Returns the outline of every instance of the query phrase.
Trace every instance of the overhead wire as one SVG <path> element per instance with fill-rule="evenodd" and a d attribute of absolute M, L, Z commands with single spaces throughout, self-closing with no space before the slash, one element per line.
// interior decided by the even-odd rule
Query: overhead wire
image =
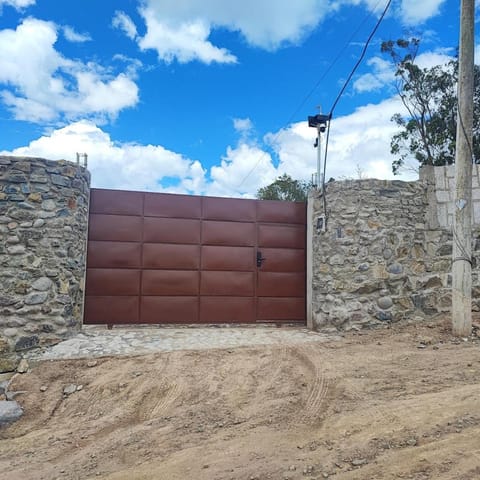
<path fill-rule="evenodd" d="M 336 64 L 350 44 L 356 35 L 365 24 L 369 18 L 373 16 L 373 12 L 376 11 L 382 0 L 379 0 L 374 7 L 364 18 L 352 33 L 347 41 L 339 51 L 334 59 L 316 82 L 309 92 L 307 93 L 289 117 L 285 123 L 286 125 L 290 124 L 298 113 L 303 107 L 320 85 L 321 83 Z M 240 188 L 243 184 L 256 169 L 267 153 L 263 152 L 258 159 L 252 168 L 241 181 L 237 188 Z M 275 143 L 282 134 L 284 130 L 280 129 L 273 138 L 271 142 Z"/>
<path fill-rule="evenodd" d="M 385 7 L 376 24 L 369 36 L 362 50 L 361 54 L 336 98 L 331 108 L 328 116 L 329 118 L 326 137 L 323 169 L 322 190 L 324 213 L 325 217 L 327 214 L 326 197 L 325 186 L 326 170 L 330 132 L 331 121 L 334 111 L 356 71 L 365 57 L 368 47 L 389 9 L 393 0 L 388 0 Z"/>

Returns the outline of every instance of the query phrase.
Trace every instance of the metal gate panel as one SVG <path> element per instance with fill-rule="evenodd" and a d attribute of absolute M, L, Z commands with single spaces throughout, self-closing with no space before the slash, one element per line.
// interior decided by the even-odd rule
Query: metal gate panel
<path fill-rule="evenodd" d="M 96 189 L 92 189 L 90 197 L 90 213 L 116 215 L 122 215 L 143 216 L 143 200 L 144 194 L 140 192 L 120 191 Z"/>
<path fill-rule="evenodd" d="M 255 289 L 255 277 L 253 272 L 229 272 L 207 271 L 201 271 L 201 278 L 200 295 L 210 295 L 215 296 L 219 295 L 224 296 L 253 297 Z"/>
<path fill-rule="evenodd" d="M 220 202 L 218 198 L 205 197 L 203 203 L 203 218 L 210 220 L 226 220 L 236 222 L 256 222 L 256 201 L 251 200 L 223 198 Z"/>
<path fill-rule="evenodd" d="M 257 202 L 257 222 L 266 223 L 280 223 L 306 225 L 306 209 L 304 203 L 292 202 L 283 202 L 267 200 Z"/>
<path fill-rule="evenodd" d="M 257 295 L 260 297 L 299 297 L 303 296 L 304 290 L 304 283 L 305 277 L 303 272 L 299 273 L 293 272 L 258 272 L 258 278 Z"/>
<path fill-rule="evenodd" d="M 238 247 L 216 246 L 202 246 L 201 257 L 201 266 L 202 270 L 216 270 L 221 271 L 225 270 L 230 271 L 253 271 L 255 251 L 254 247 Z"/>
<path fill-rule="evenodd" d="M 202 244 L 207 245 L 245 246 L 255 246 L 255 223 L 208 221 L 204 220 L 202 223 Z"/>
<path fill-rule="evenodd" d="M 97 293 L 87 288 L 87 295 L 85 299 L 84 322 L 90 324 L 102 324 L 107 323 L 124 324 L 140 323 L 139 312 L 139 296 L 108 296 L 88 295 L 88 292 Z"/>
<path fill-rule="evenodd" d="M 283 320 L 292 321 L 304 321 L 305 317 L 305 301 L 304 297 L 290 298 L 266 297 L 259 297 L 257 307 L 257 321 L 264 321 L 266 322 Z"/>
<path fill-rule="evenodd" d="M 142 295 L 179 296 L 194 296 L 199 294 L 199 271 L 173 270 L 144 270 L 142 281 Z"/>
<path fill-rule="evenodd" d="M 256 321 L 255 312 L 255 301 L 254 297 L 238 297 L 234 296 L 230 297 L 220 296 L 213 297 L 205 296 L 200 296 L 200 323 L 253 323 Z"/>
<path fill-rule="evenodd" d="M 200 240 L 200 220 L 182 219 L 145 217 L 143 227 L 144 233 L 143 242 L 160 243 L 187 244 L 199 244 Z"/>
<path fill-rule="evenodd" d="M 144 268 L 174 270 L 172 269 L 198 270 L 200 265 L 200 246 L 196 245 L 166 244 L 155 244 L 143 243 L 143 258 L 142 265 Z"/>
<path fill-rule="evenodd" d="M 198 323 L 199 313 L 198 296 L 143 296 L 141 299 L 141 304 L 140 308 L 141 312 L 139 323 L 153 324 L 170 323 Z"/>
<path fill-rule="evenodd" d="M 263 258 L 266 258 L 261 269 L 262 272 L 305 272 L 305 253 L 304 249 L 282 249 L 266 248 L 262 247 L 260 250 Z"/>
<path fill-rule="evenodd" d="M 89 221 L 89 240 L 127 242 L 140 242 L 142 239 L 142 217 L 131 216 L 96 214 L 90 214 Z"/>
<path fill-rule="evenodd" d="M 145 193 L 144 216 L 157 217 L 184 218 L 199 219 L 201 216 L 202 206 L 201 197 L 171 194 L 151 193 Z"/>
<path fill-rule="evenodd" d="M 257 321 L 274 322 L 305 322 L 305 204 L 283 202 L 184 196 L 180 195 L 100 190 L 92 189 L 91 200 L 86 288 L 85 323 L 249 323 Z"/>
<path fill-rule="evenodd" d="M 260 224 L 258 227 L 258 247 L 269 247 L 290 248 L 305 249 L 305 228 L 302 226 L 291 225 L 287 226 L 277 225 L 270 225 Z"/>
<path fill-rule="evenodd" d="M 102 241 L 97 241 L 91 240 L 88 244 L 88 256 L 90 268 L 140 268 L 142 264 L 141 258 L 142 257 L 141 243 Z"/>
<path fill-rule="evenodd" d="M 140 291 L 140 270 L 112 268 L 107 269 L 89 268 L 86 280 L 86 290 L 90 291 L 102 296 L 118 296 L 139 295 Z"/>

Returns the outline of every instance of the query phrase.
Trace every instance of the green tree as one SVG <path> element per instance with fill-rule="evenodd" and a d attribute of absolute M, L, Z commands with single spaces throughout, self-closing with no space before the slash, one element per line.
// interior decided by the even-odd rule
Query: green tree
<path fill-rule="evenodd" d="M 292 179 L 292 177 L 286 174 L 283 174 L 276 179 L 273 183 L 265 187 L 259 189 L 256 195 L 258 199 L 267 200 L 298 201 L 306 201 L 309 190 L 312 186 L 311 182 L 296 180 Z"/>
<path fill-rule="evenodd" d="M 393 161 L 392 169 L 395 174 L 399 173 L 408 158 L 414 158 L 422 165 L 446 165 L 454 163 L 457 115 L 457 95 L 456 91 L 458 72 L 458 59 L 453 59 L 446 64 L 427 68 L 421 68 L 415 64 L 420 42 L 417 38 L 383 42 L 381 48 L 382 53 L 389 55 L 395 65 L 396 89 L 407 112 L 407 115 L 395 114 L 391 120 L 401 129 L 391 139 L 391 153 L 398 157 Z M 474 134 L 473 157 L 480 159 L 480 145 L 478 141 L 480 132 L 478 126 L 480 114 L 480 68 L 475 66 Z"/>

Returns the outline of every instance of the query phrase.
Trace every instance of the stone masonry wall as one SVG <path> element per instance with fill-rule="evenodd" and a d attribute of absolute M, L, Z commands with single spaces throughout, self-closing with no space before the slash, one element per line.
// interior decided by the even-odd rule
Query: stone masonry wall
<path fill-rule="evenodd" d="M 0 156 L 0 372 L 14 368 L 21 352 L 30 348 L 57 342 L 81 327 L 82 319 L 89 190 L 90 175 L 84 168 L 64 161 L 51 161 L 38 158 L 28 158 Z"/>
<path fill-rule="evenodd" d="M 450 276 L 452 244 L 450 231 L 444 228 L 432 228 L 426 221 L 427 217 L 436 214 L 436 205 L 429 204 L 429 192 L 427 182 L 423 181 L 412 182 L 367 180 L 331 182 L 326 187 L 328 221 L 325 233 L 315 228 L 319 217 L 323 212 L 323 198 L 317 194 L 313 197 L 312 286 L 312 321 L 314 328 L 321 329 L 335 328 L 344 329 L 375 325 L 407 319 L 421 319 L 449 310 L 451 305 Z M 478 270 L 473 273 L 474 297 L 474 309 L 479 310 L 478 298 L 479 289 Z M 479 254 L 480 242 L 475 241 L 475 255 Z"/>

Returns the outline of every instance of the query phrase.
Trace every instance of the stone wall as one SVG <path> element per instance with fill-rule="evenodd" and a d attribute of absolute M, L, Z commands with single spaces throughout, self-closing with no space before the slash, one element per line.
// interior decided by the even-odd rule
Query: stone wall
<path fill-rule="evenodd" d="M 36 158 L 0 157 L 0 371 L 7 371 L 13 367 L 21 352 L 30 348 L 53 343 L 67 337 L 82 325 L 83 300 L 90 175 L 84 168 L 64 161 L 52 161 Z"/>
<path fill-rule="evenodd" d="M 425 180 L 414 182 L 368 180 L 330 182 L 326 188 L 326 195 L 328 218 L 326 231 L 316 228 L 323 211 L 323 199 L 318 193 L 310 198 L 313 224 L 312 237 L 312 249 L 311 322 L 313 327 L 319 329 L 335 328 L 340 329 L 375 325 L 407 319 L 422 319 L 440 313 L 449 311 L 451 303 L 450 285 L 451 251 L 452 251 L 450 230 L 439 227 L 433 229 L 427 220 L 429 215 L 436 214 L 436 203 L 428 204 L 431 193 Z M 473 276 L 475 302 L 473 308 L 477 310 L 478 270 Z M 474 248 L 480 248 L 477 241 Z"/>

